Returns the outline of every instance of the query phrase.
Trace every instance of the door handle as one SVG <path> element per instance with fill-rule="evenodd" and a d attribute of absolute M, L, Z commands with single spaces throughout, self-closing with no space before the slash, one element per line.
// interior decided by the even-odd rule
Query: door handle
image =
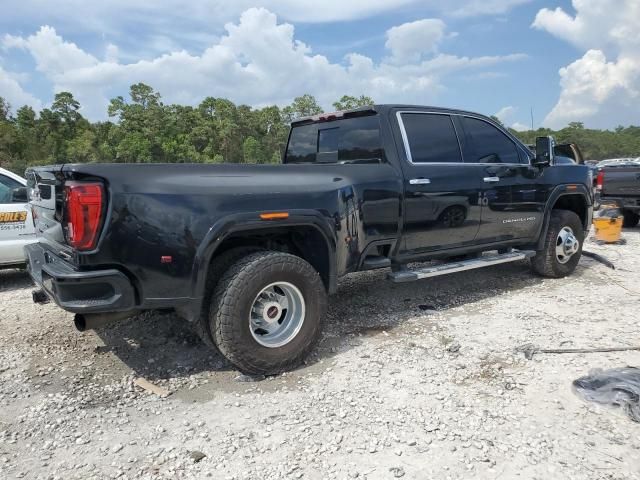
<path fill-rule="evenodd" d="M 500 181 L 500 177 L 494 176 L 490 177 L 484 177 L 484 179 L 483 179 L 485 183 L 493 183 L 498 182 Z"/>
<path fill-rule="evenodd" d="M 412 185 L 421 185 L 430 184 L 431 182 L 431 180 L 426 178 L 416 178 L 414 179 L 410 179 L 409 182 Z"/>

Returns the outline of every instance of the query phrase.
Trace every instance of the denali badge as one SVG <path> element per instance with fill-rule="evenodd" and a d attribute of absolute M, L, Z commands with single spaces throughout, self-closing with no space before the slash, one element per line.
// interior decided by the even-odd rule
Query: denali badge
<path fill-rule="evenodd" d="M 503 224 L 506 224 L 518 222 L 524 222 L 535 221 L 537 217 L 533 216 L 531 217 L 522 217 L 513 219 L 509 219 L 503 220 Z"/>

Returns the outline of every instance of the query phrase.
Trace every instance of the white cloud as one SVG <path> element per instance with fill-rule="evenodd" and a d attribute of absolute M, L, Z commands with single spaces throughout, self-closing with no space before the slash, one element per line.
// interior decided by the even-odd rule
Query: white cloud
<path fill-rule="evenodd" d="M 546 31 L 582 49 L 603 49 L 612 48 L 626 51 L 640 46 L 640 3 L 636 0 L 573 0 L 573 6 L 577 13 L 573 17 L 560 8 L 552 10 L 546 8 L 539 11 L 532 26 Z"/>
<path fill-rule="evenodd" d="M 515 117 L 519 108 L 512 106 L 505 106 L 495 113 L 494 116 L 498 118 L 504 125 L 507 125 L 511 128 L 518 131 L 522 131 L 529 130 L 531 126 L 528 126 L 518 121 L 514 121 L 514 117 Z"/>
<path fill-rule="evenodd" d="M 554 128 L 559 128 L 572 121 L 581 121 L 593 127 L 608 128 L 621 124 L 638 123 L 638 102 L 640 98 L 640 2 L 636 0 L 573 0 L 573 6 L 577 13 L 573 17 L 560 8 L 554 10 L 544 9 L 539 11 L 532 27 L 544 30 L 586 51 L 583 56 L 560 70 L 561 93 L 557 103 L 545 119 L 544 124 Z"/>
<path fill-rule="evenodd" d="M 197 0 L 193 1 L 175 0 L 120 0 L 98 1 L 76 0 L 53 1 L 41 0 L 4 0 L 0 16 L 0 31 L 21 32 L 29 33 L 38 25 L 52 25 L 66 40 L 102 36 L 103 45 L 91 45 L 87 51 L 97 57 L 104 58 L 104 44 L 117 44 L 119 48 L 119 59 L 130 62 L 143 58 L 148 60 L 165 53 L 184 49 L 193 54 L 202 51 L 225 34 L 224 24 L 235 20 L 248 8 L 266 8 L 283 20 L 291 22 L 312 23 L 348 22 L 383 15 L 394 15 L 419 9 L 438 16 L 468 16 L 504 13 L 508 9 L 526 0 L 457 0 L 453 3 L 434 0 L 318 0 Z M 348 52 L 350 48 L 343 43 L 334 46 L 333 51 Z M 20 43 L 22 37 L 10 37 Z M 326 53 L 331 50 L 324 45 Z M 344 28 L 352 28 L 345 23 Z"/>
<path fill-rule="evenodd" d="M 385 46 L 391 53 L 393 63 L 419 62 L 423 57 L 423 55 L 432 53 L 436 51 L 445 34 L 446 25 L 441 19 L 424 19 L 393 27 L 386 32 L 387 40 Z"/>
<path fill-rule="evenodd" d="M 517 131 L 526 131 L 530 130 L 531 127 L 520 122 L 515 122 L 509 127 Z"/>
<path fill-rule="evenodd" d="M 7 100 L 14 110 L 24 105 L 29 105 L 36 109 L 40 109 L 42 106 L 39 100 L 24 90 L 19 83 L 20 75 L 12 74 L 6 71 L 0 65 L 0 95 Z"/>
<path fill-rule="evenodd" d="M 22 48 L 29 52 L 36 62 L 36 68 L 52 82 L 55 91 L 66 90 L 73 92 L 84 107 L 83 113 L 90 118 L 104 118 L 108 98 L 126 91 L 132 83 L 145 82 L 159 90 L 167 102 L 197 103 L 207 96 L 226 97 L 238 103 L 256 105 L 289 103 L 293 97 L 306 93 L 313 93 L 324 106 L 345 94 L 369 94 L 379 102 L 409 101 L 424 103 L 432 101 L 443 88 L 441 81 L 446 75 L 462 70 L 481 70 L 504 62 L 517 61 L 525 57 L 520 54 L 502 56 L 462 57 L 436 53 L 428 58 L 417 58 L 396 43 L 390 46 L 392 54 L 408 55 L 416 61 L 399 64 L 384 60 L 378 63 L 368 57 L 355 53 L 346 56 L 343 63 L 331 63 L 325 56 L 313 54 L 310 47 L 294 38 L 294 26 L 286 23 L 278 23 L 276 15 L 264 9 L 252 8 L 242 14 L 238 23 L 229 23 L 225 26 L 226 34 L 198 55 L 178 49 L 151 59 L 125 63 L 119 62 L 115 48 L 111 46 L 104 61 L 85 52 L 73 43 L 65 41 L 52 27 L 43 27 L 36 33 L 27 37 L 5 37 L 6 48 Z"/>
<path fill-rule="evenodd" d="M 6 35 L 3 40 L 3 47 L 7 49 L 10 48 L 19 48 L 27 50 L 31 53 L 35 60 L 38 71 L 52 75 L 63 75 L 66 71 L 93 66 L 98 63 L 97 59 L 83 51 L 73 43 L 65 42 L 56 32 L 52 27 L 45 26 L 40 29 L 38 33 L 25 38 Z"/>
<path fill-rule="evenodd" d="M 508 121 L 515 112 L 516 111 L 515 107 L 511 106 L 505 106 L 495 113 L 494 116 L 504 123 Z"/>
<path fill-rule="evenodd" d="M 67 0 L 60 2 L 37 0 L 4 0 L 3 17 L 8 24 L 27 18 L 42 22 L 69 25 L 89 31 L 99 30 L 109 32 L 120 30 L 122 24 L 130 23 L 140 25 L 158 24 L 168 27 L 177 21 L 187 20 L 192 23 L 200 23 L 218 26 L 236 17 L 242 12 L 252 7 L 268 9 L 283 19 L 296 22 L 319 23 L 361 19 L 387 12 L 393 12 L 404 7 L 418 6 L 443 13 L 466 16 L 505 13 L 509 9 L 532 0 L 461 0 L 454 2 L 441 0 L 325 0 L 321 2 L 313 0 L 202 0 L 187 2 L 180 0 L 110 0 L 106 2 L 89 2 L 85 0 Z"/>

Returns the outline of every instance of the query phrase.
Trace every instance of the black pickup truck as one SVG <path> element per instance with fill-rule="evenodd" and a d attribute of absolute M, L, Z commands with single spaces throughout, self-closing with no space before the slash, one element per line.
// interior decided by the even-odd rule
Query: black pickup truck
<path fill-rule="evenodd" d="M 530 258 L 535 273 L 558 278 L 572 273 L 580 257 L 582 244 L 592 220 L 592 177 L 587 166 L 555 165 L 552 138 L 539 137 L 536 154 L 489 118 L 471 112 L 417 106 L 381 105 L 306 118 L 293 123 L 282 165 L 133 164 L 91 164 L 38 167 L 27 171 L 39 242 L 26 248 L 31 276 L 41 288 L 33 292 L 36 303 L 53 299 L 63 309 L 74 313 L 77 329 L 85 330 L 150 309 L 171 309 L 193 324 L 200 335 L 242 371 L 254 374 L 272 374 L 293 368 L 303 360 L 319 337 L 329 294 L 335 292 L 338 278 L 352 272 L 389 267 L 388 279 L 403 282 Z M 408 263 L 432 261 L 429 265 L 410 270 Z"/>
<path fill-rule="evenodd" d="M 623 214 L 624 218 L 623 227 L 635 227 L 640 220 L 640 160 L 627 159 L 619 161 L 603 162 L 597 166 L 596 188 L 596 192 L 598 203 L 603 204 L 609 203 L 617 205 Z"/>

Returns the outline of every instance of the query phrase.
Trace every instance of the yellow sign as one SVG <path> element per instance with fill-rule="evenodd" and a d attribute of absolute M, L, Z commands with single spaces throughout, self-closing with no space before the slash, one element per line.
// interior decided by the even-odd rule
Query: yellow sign
<path fill-rule="evenodd" d="M 27 212 L 23 211 L 17 212 L 0 212 L 0 223 L 8 223 L 21 222 L 25 222 L 27 218 Z"/>

